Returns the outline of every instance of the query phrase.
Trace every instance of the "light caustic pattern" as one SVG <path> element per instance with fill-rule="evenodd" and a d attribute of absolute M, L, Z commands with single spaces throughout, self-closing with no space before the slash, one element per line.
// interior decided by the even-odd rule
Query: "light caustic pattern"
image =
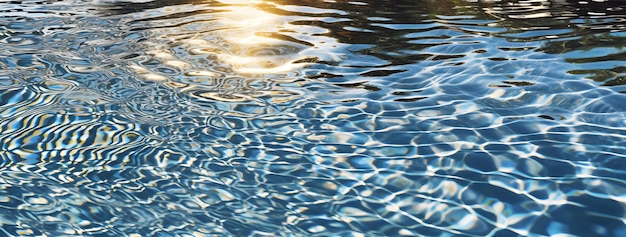
<path fill-rule="evenodd" d="M 621 236 L 626 234 L 626 155 L 625 76 L 623 3 L 606 2 L 487 1 L 77 1 L 33 1 L 2 3 L 0 10 L 0 236 L 440 236 Z"/>

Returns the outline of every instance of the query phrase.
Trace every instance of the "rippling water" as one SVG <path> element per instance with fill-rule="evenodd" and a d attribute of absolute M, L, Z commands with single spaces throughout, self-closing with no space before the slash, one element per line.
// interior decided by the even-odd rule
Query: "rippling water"
<path fill-rule="evenodd" d="M 626 236 L 626 1 L 477 1 L 445 0 L 406 1 L 236 0 L 232 1 L 162 0 L 124 1 L 52 0 L 0 1 L 0 236 L 518 236 Z"/>

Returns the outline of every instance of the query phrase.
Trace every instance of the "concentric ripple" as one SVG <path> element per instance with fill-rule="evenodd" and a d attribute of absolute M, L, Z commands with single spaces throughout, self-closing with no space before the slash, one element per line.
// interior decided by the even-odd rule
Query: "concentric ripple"
<path fill-rule="evenodd" d="M 68 0 L 60 1 L 0 1 L 0 236 L 621 236 L 626 235 L 626 101 L 625 15 L 626 3 L 619 1 L 406 1 L 118 0 Z"/>

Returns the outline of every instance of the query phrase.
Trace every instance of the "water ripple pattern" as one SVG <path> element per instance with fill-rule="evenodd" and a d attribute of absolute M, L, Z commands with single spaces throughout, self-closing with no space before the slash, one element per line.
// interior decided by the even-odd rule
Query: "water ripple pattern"
<path fill-rule="evenodd" d="M 626 3 L 622 1 L 498 1 L 468 0 L 464 1 L 222 0 L 48 0 L 0 1 L 0 236 L 499 236 L 626 236 L 626 71 Z"/>

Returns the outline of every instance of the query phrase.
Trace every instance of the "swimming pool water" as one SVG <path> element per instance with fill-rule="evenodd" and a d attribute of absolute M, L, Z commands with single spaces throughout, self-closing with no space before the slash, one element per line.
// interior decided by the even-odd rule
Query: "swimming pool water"
<path fill-rule="evenodd" d="M 625 236 L 626 226 L 626 1 L 380 1 L 148 0 L 140 1 L 122 0 L 0 1 L 0 236 Z"/>

